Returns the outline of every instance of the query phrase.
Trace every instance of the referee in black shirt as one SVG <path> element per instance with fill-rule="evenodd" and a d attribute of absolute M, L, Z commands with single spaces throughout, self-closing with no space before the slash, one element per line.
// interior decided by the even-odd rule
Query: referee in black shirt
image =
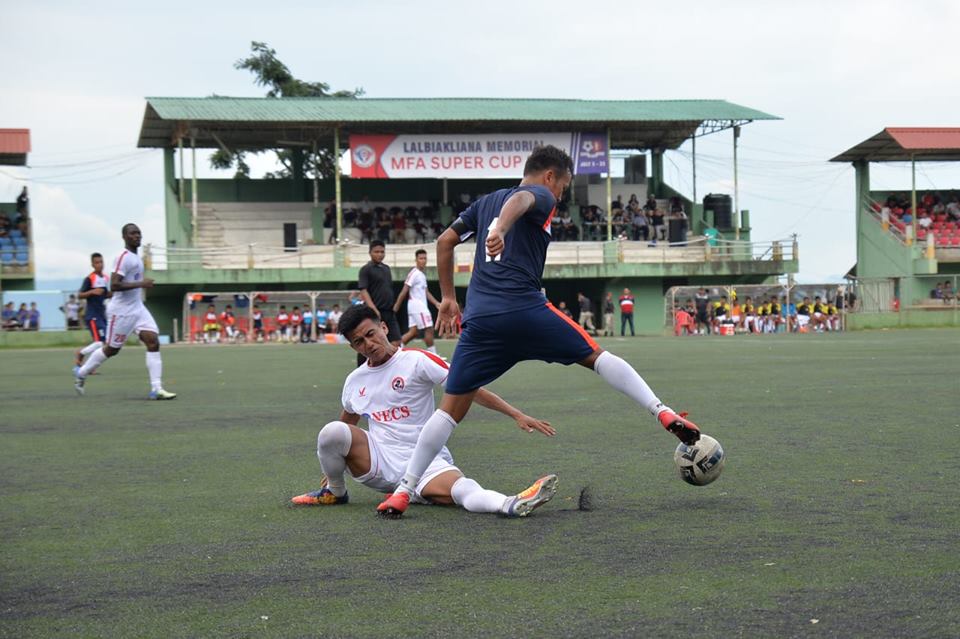
<path fill-rule="evenodd" d="M 401 332 L 393 308 L 395 297 L 390 267 L 383 263 L 385 255 L 385 243 L 381 240 L 372 240 L 369 245 L 369 253 L 371 260 L 359 270 L 358 285 L 361 295 L 366 305 L 376 310 L 382 320 L 388 326 L 388 340 L 397 347 L 401 346 Z M 358 366 L 366 359 L 358 354 Z"/>

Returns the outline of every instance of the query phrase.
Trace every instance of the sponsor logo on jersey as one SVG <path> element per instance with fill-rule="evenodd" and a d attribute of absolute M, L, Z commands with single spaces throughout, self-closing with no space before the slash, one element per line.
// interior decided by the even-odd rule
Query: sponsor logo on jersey
<path fill-rule="evenodd" d="M 398 376 L 394 377 L 391 383 L 391 387 L 396 391 L 401 391 L 405 386 L 405 381 L 402 377 Z"/>
<path fill-rule="evenodd" d="M 383 423 L 409 418 L 411 414 L 411 412 L 408 406 L 402 406 L 398 407 L 393 407 L 370 413 L 370 417 L 375 421 Z"/>
<path fill-rule="evenodd" d="M 366 387 L 364 386 L 359 389 L 359 393 L 358 393 L 360 397 L 364 397 L 366 393 Z"/>

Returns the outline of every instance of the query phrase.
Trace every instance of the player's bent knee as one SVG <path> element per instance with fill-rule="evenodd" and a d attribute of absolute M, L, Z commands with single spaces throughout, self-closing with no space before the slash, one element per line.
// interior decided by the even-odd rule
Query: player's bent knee
<path fill-rule="evenodd" d="M 350 426 L 344 422 L 340 421 L 334 421 L 325 425 L 320 431 L 318 435 L 317 446 L 318 454 L 322 451 L 334 452 L 346 456 L 349 452 L 352 441 L 352 436 Z"/>
<path fill-rule="evenodd" d="M 461 476 L 452 486 L 450 492 L 453 502 L 457 505 L 462 506 L 465 498 L 470 494 L 482 488 L 475 480 Z"/>

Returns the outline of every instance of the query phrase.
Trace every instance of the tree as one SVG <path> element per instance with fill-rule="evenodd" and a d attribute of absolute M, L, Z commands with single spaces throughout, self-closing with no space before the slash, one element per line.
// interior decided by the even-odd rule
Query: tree
<path fill-rule="evenodd" d="M 235 62 L 234 69 L 250 71 L 255 77 L 255 83 L 259 86 L 268 87 L 267 97 L 356 98 L 364 94 L 364 89 L 359 87 L 351 91 L 341 90 L 331 92 L 330 85 L 324 82 L 307 82 L 294 77 L 289 68 L 277 58 L 276 51 L 265 43 L 252 41 L 250 56 Z M 315 153 L 310 149 L 304 149 L 304 172 L 307 177 L 320 179 L 334 175 L 336 158 L 331 150 L 323 149 Z M 220 169 L 235 168 L 235 178 L 250 178 L 250 169 L 245 159 L 246 151 L 228 151 L 220 148 L 210 156 L 210 163 L 213 168 Z M 266 178 L 289 178 L 293 176 L 293 151 L 286 149 L 275 149 L 276 155 L 281 167 L 278 171 L 265 174 Z M 250 151 L 257 155 L 263 151 Z"/>

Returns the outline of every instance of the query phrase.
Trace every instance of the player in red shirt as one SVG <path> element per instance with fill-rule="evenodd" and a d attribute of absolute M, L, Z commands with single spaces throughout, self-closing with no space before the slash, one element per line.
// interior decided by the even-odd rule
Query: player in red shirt
<path fill-rule="evenodd" d="M 231 305 L 227 305 L 224 311 L 220 313 L 219 320 L 225 334 L 230 340 L 235 341 L 238 335 L 238 332 L 236 328 L 236 318 Z"/>
<path fill-rule="evenodd" d="M 203 326 L 204 336 L 206 343 L 215 343 L 219 342 L 220 332 L 220 328 L 219 319 L 213 304 L 210 304 L 206 312 L 203 317 L 204 322 Z"/>
<path fill-rule="evenodd" d="M 277 315 L 278 337 L 278 341 L 289 341 L 290 317 L 286 309 L 285 305 L 281 305 Z"/>
<path fill-rule="evenodd" d="M 625 288 L 622 296 L 620 296 L 619 301 L 621 312 L 621 336 L 625 336 L 625 329 L 628 322 L 630 326 L 631 336 L 635 336 L 633 316 L 634 314 L 634 297 L 631 293 L 629 288 Z"/>

